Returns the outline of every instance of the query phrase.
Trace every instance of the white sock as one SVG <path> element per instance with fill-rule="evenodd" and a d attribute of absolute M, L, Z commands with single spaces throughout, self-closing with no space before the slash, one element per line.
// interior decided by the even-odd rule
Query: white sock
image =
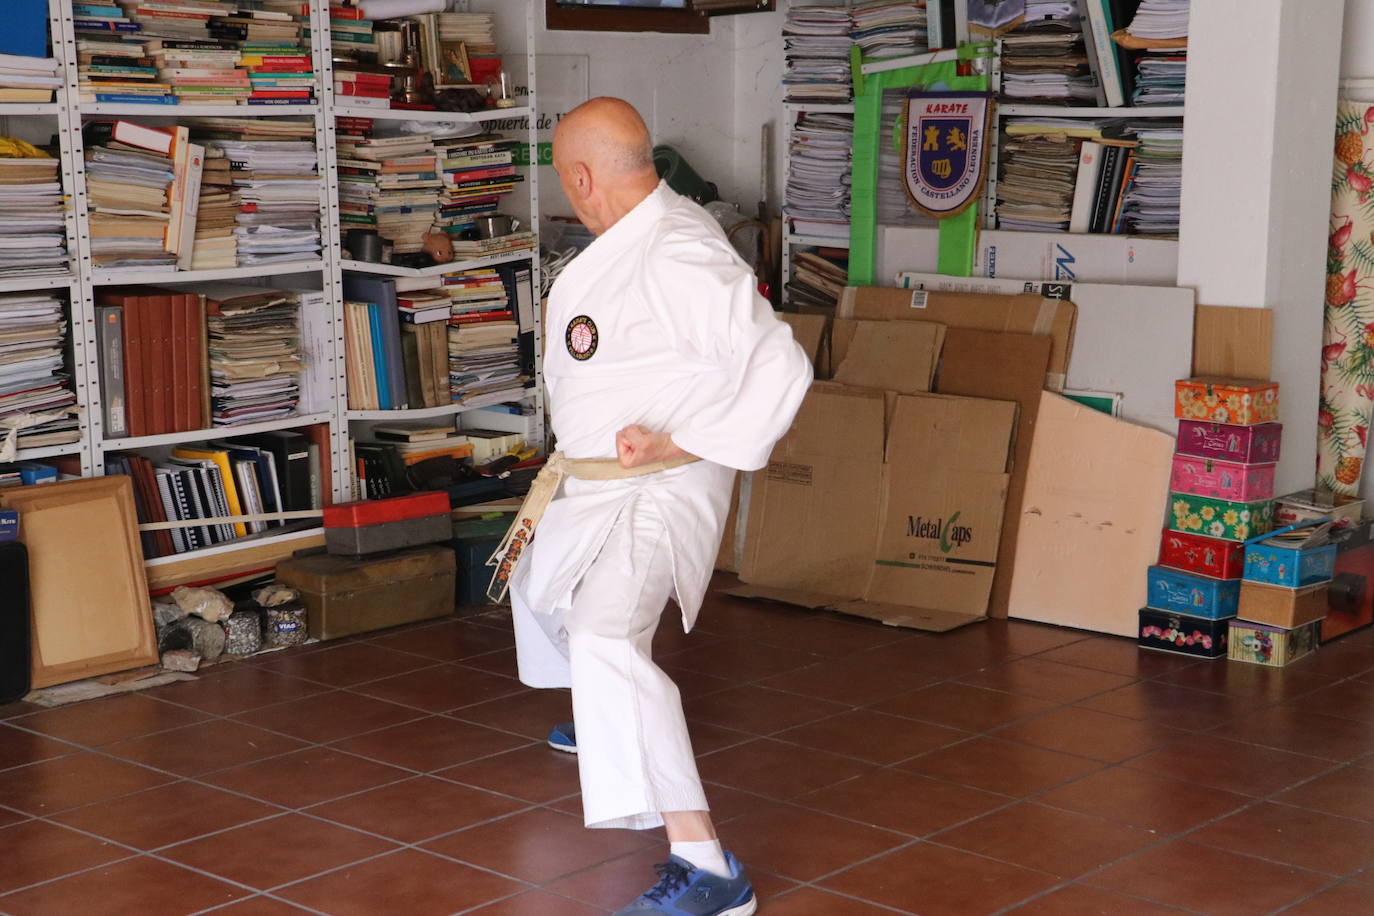
<path fill-rule="evenodd" d="M 691 863 L 696 868 L 710 872 L 720 877 L 730 878 L 731 870 L 726 861 L 720 841 L 717 839 L 703 842 L 673 842 L 669 845 L 671 853 Z"/>

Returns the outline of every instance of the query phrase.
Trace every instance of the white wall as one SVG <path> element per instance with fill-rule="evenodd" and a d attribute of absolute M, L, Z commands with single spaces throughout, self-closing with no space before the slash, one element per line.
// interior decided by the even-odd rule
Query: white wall
<path fill-rule="evenodd" d="M 699 174 L 718 185 L 723 198 L 734 200 L 742 190 L 735 159 L 742 154 L 736 122 L 736 20 L 756 17 L 726 17 L 714 19 L 709 35 L 561 31 L 545 29 L 543 5 L 539 4 L 536 45 L 542 63 L 546 57 L 586 56 L 589 95 L 622 97 L 637 107 L 648 124 L 655 143 L 673 145 Z M 571 215 L 551 168 L 541 172 L 541 210 L 547 215 Z M 538 90 L 540 114 L 553 120 L 560 112 L 554 97 L 560 87 L 550 85 L 545 65 L 540 67 Z M 773 41 L 777 44 L 777 27 L 773 30 Z M 751 188 L 748 197 L 757 196 Z"/>
<path fill-rule="evenodd" d="M 1341 59 L 1341 76 L 1345 78 L 1374 78 L 1374 0 L 1345 0 L 1344 25 Z"/>

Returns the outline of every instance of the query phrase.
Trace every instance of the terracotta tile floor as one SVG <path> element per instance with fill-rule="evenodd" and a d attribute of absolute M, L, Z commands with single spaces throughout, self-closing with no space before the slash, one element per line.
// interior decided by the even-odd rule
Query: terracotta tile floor
<path fill-rule="evenodd" d="M 766 916 L 1253 914 L 1374 914 L 1374 632 L 1355 633 L 1285 671 L 1138 652 L 1129 641 L 1020 622 L 991 622 L 940 636 L 712 596 L 698 631 L 685 638 L 671 609 L 656 641 L 660 661 L 678 679 L 723 839 L 751 867 Z M 566 693 L 528 690 L 516 681 L 508 615 L 490 611 L 216 666 L 194 682 L 53 710 L 0 705 L 0 914 L 78 916 L 357 914 L 361 916 L 605 916 L 644 889 L 664 851 L 663 833 L 583 830 L 575 759 L 546 749 L 541 737 L 570 711 Z"/>

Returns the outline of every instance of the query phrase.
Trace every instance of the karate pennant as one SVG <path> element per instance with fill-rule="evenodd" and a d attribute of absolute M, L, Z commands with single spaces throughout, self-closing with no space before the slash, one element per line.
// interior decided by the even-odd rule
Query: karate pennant
<path fill-rule="evenodd" d="M 959 215 L 977 200 L 985 184 L 988 155 L 986 140 L 992 109 L 990 92 L 912 92 L 907 95 L 904 114 L 903 184 L 911 204 L 922 212 L 939 220 Z"/>

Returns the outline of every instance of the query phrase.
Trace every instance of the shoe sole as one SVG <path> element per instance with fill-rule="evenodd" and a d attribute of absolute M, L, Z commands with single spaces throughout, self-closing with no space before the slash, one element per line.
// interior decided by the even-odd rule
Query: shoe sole
<path fill-rule="evenodd" d="M 578 753 L 576 745 L 563 745 L 550 740 L 546 742 L 550 748 L 564 753 L 576 755 Z"/>
<path fill-rule="evenodd" d="M 723 911 L 717 916 L 752 916 L 757 910 L 757 900 L 756 896 L 751 896 L 749 900 L 739 906 Z"/>

